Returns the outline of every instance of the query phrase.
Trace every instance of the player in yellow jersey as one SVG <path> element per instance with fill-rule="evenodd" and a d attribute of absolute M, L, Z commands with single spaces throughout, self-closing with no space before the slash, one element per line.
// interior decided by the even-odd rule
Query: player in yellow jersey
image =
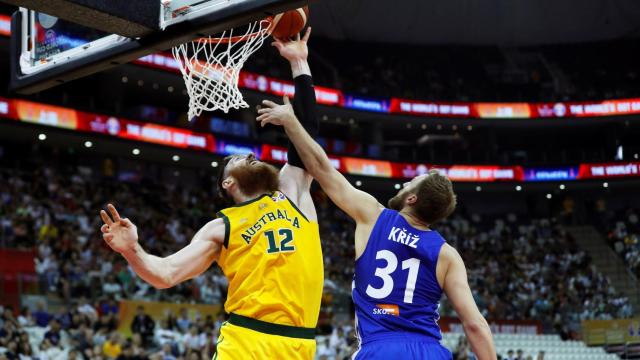
<path fill-rule="evenodd" d="M 323 287 L 323 263 L 316 212 L 309 190 L 312 181 L 294 148 L 290 146 L 288 163 L 279 172 L 271 165 L 259 161 L 252 155 L 226 157 L 219 178 L 219 192 L 234 205 L 219 212 L 217 219 L 210 222 L 198 231 L 189 245 L 173 255 L 163 258 L 146 253 L 138 241 L 137 228 L 129 219 L 121 218 L 114 206 L 109 203 L 108 212 L 101 210 L 103 238 L 112 249 L 122 254 L 136 273 L 143 279 L 158 289 L 165 289 L 200 275 L 216 261 L 229 280 L 228 297 L 224 307 L 230 318 L 222 327 L 215 359 L 225 360 L 264 359 L 291 359 L 312 360 L 315 354 L 316 345 L 314 336 L 318 318 Z M 303 38 L 285 42 L 277 41 L 273 44 L 291 64 L 296 86 L 297 115 L 307 120 L 307 130 L 318 131 L 315 113 L 315 94 L 307 61 L 309 29 Z"/>

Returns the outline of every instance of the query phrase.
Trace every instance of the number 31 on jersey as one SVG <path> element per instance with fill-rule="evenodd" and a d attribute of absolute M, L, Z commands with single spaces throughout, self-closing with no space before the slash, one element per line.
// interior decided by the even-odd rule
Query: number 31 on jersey
<path fill-rule="evenodd" d="M 377 268 L 375 272 L 375 276 L 383 280 L 383 284 L 381 288 L 375 288 L 370 285 L 367 286 L 366 293 L 369 296 L 376 299 L 383 299 L 387 297 L 392 293 L 395 284 L 391 274 L 395 272 L 398 266 L 398 260 L 395 254 L 388 250 L 382 250 L 377 252 L 376 257 L 377 260 L 385 260 L 387 264 L 382 268 Z M 413 303 L 413 297 L 419 271 L 420 263 L 420 259 L 412 258 L 402 261 L 402 270 L 408 270 L 408 276 L 405 288 L 404 298 L 404 302 L 409 304 Z"/>

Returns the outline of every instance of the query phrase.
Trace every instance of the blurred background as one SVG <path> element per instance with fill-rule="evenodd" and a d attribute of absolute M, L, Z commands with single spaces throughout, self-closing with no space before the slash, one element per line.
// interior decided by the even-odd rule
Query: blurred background
<path fill-rule="evenodd" d="M 640 5 L 635 1 L 495 1 L 401 2 L 328 0 L 311 4 L 310 62 L 317 88 L 321 126 L 318 142 L 328 151 L 336 166 L 356 185 L 386 203 L 405 180 L 437 167 L 453 180 L 460 204 L 453 217 L 435 228 L 463 255 L 476 302 L 492 326 L 500 359 L 640 359 L 640 293 L 637 286 L 640 267 L 640 69 L 639 65 Z M 281 129 L 256 127 L 254 106 L 264 99 L 276 100 L 293 90 L 289 66 L 268 44 L 250 58 L 239 81 L 251 109 L 227 113 L 209 113 L 189 122 L 186 88 L 170 52 L 152 54 L 132 63 L 29 96 L 8 93 L 10 16 L 17 8 L 0 4 L 0 331 L 0 359 L 211 359 L 224 313 L 227 280 L 215 265 L 204 275 L 169 290 L 157 291 L 136 277 L 123 259 L 106 248 L 100 236 L 98 211 L 111 201 L 138 225 L 142 245 L 154 255 L 168 255 L 186 245 L 197 230 L 221 210 L 215 189 L 217 169 L 225 155 L 250 153 L 279 166 L 284 162 L 287 141 Z M 319 189 L 314 189 L 325 259 L 325 287 L 318 331 L 318 359 L 348 359 L 356 348 L 350 292 L 353 273 L 353 222 L 333 205 Z M 440 308 L 444 342 L 457 359 L 475 359 L 445 297 Z M 86 43 L 95 33 L 69 23 L 56 33 L 58 47 Z"/>

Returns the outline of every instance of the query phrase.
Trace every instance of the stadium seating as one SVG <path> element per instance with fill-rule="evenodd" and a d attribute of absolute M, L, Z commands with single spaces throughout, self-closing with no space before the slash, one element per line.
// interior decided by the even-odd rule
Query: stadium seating
<path fill-rule="evenodd" d="M 607 354 L 603 348 L 597 347 L 587 347 L 582 341 L 562 341 L 558 335 L 531 335 L 509 334 L 494 334 L 494 339 L 498 354 L 505 356 L 509 350 L 517 351 L 522 349 L 525 359 L 529 356 L 535 359 L 540 351 L 545 351 L 544 360 L 595 360 L 618 359 L 615 354 Z M 443 345 L 453 352 L 455 350 L 459 340 L 465 334 L 457 333 L 443 333 Z"/>

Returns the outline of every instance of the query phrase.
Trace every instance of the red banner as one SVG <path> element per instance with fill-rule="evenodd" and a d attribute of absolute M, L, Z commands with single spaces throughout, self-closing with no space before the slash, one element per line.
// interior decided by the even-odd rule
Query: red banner
<path fill-rule="evenodd" d="M 399 163 L 383 160 L 336 156 L 330 155 L 330 161 L 337 170 L 346 174 L 398 179 L 409 179 L 426 173 L 432 169 L 436 169 L 456 182 L 518 182 L 550 180 L 604 179 L 640 176 L 640 162 L 592 164 L 584 164 L 561 168 L 524 168 L 520 166 L 464 165 L 443 165 L 408 163 Z M 77 110 L 20 100 L 0 98 L 0 118 L 12 119 L 26 122 L 78 131 L 97 133 L 132 140 L 160 144 L 173 147 L 195 149 L 219 154 L 238 151 L 229 146 L 224 146 L 224 152 L 216 147 L 216 140 L 212 134 L 195 132 L 190 130 L 77 111 Z M 287 159 L 287 149 L 283 147 L 256 143 L 249 145 L 254 147 L 253 151 L 263 160 L 276 163 L 285 163 Z"/>
<path fill-rule="evenodd" d="M 489 321 L 489 325 L 493 334 L 526 334 L 530 335 L 535 334 L 542 334 L 542 323 L 535 320 L 502 320 L 498 321 Z M 443 333 L 444 332 L 462 333 L 464 332 L 462 324 L 457 318 L 445 318 L 447 317 L 439 319 L 438 323 Z"/>
<path fill-rule="evenodd" d="M 11 34 L 11 17 L 7 15 L 0 15 L 0 35 L 5 36 L 10 36 Z"/>
<path fill-rule="evenodd" d="M 243 71 L 240 75 L 239 80 L 239 87 L 267 93 L 278 96 L 282 96 L 287 95 L 291 97 L 294 95 L 295 87 L 293 82 L 281 80 Z M 343 96 L 341 91 L 324 87 L 316 86 L 315 89 L 317 101 L 320 104 L 332 106 L 342 106 L 343 102 Z"/>
<path fill-rule="evenodd" d="M 578 179 L 597 179 L 627 177 L 635 177 L 640 176 L 640 162 L 630 162 L 628 163 L 616 163 L 594 164 L 582 164 L 579 169 Z"/>
<path fill-rule="evenodd" d="M 472 108 L 469 104 L 463 103 L 449 103 L 425 102 L 399 99 L 395 98 L 391 100 L 389 112 L 392 113 L 406 114 L 422 116 L 434 116 L 457 117 L 473 117 Z"/>

